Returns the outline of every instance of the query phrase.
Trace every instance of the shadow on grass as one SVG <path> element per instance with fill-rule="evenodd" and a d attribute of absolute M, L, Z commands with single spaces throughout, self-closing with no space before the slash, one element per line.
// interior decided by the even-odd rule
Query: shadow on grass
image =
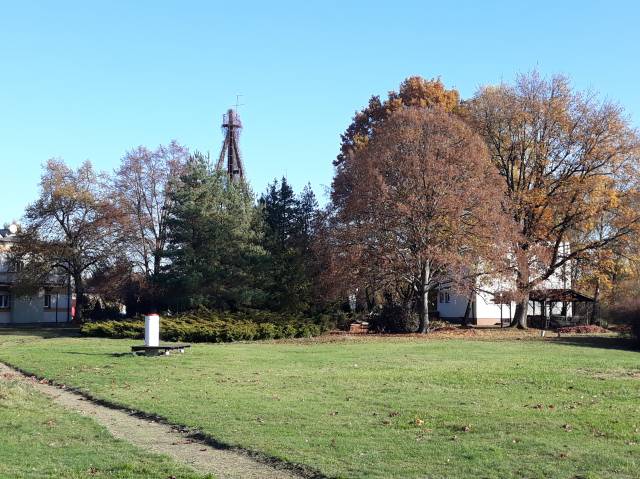
<path fill-rule="evenodd" d="M 607 349 L 612 349 L 630 351 L 640 352 L 640 350 L 636 341 L 630 338 L 621 337 L 591 336 L 579 336 L 578 335 L 549 339 L 555 343 L 573 346 Z"/>
<path fill-rule="evenodd" d="M 14 325 L 0 327 L 0 336 L 25 336 L 38 337 L 44 339 L 75 337 L 80 337 L 80 330 L 79 326 L 64 324 L 66 325 L 55 326 L 49 325 L 45 326 L 39 325 L 22 325 L 18 326 Z"/>
<path fill-rule="evenodd" d="M 68 351 L 61 351 L 62 354 L 74 355 L 91 356 L 115 357 L 134 356 L 132 352 L 118 352 L 110 353 L 106 352 L 102 353 L 98 352 L 90 352 Z"/>

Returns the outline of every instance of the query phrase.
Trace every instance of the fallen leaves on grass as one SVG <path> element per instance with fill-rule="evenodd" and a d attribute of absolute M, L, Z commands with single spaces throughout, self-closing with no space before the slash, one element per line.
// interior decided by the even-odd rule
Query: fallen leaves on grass
<path fill-rule="evenodd" d="M 602 327 L 595 325 L 577 325 L 579 326 L 564 327 L 557 330 L 558 333 L 567 334 L 571 333 L 572 334 L 589 334 L 606 333 L 610 332 L 610 331 Z"/>

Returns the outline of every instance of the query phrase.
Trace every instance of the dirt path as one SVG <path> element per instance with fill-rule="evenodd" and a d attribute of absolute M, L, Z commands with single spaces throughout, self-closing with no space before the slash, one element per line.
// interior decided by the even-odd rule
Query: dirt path
<path fill-rule="evenodd" d="M 122 410 L 114 409 L 95 403 L 79 394 L 37 380 L 0 363 L 0 380 L 16 379 L 32 385 L 35 389 L 48 396 L 55 402 L 70 410 L 89 416 L 108 429 L 112 435 L 150 452 L 167 455 L 179 462 L 187 465 L 204 474 L 210 473 L 220 479 L 251 479 L 298 479 L 304 477 L 294 472 L 260 462 L 242 452 L 226 449 L 219 449 L 193 438 L 190 434 L 169 425 L 131 415 Z"/>

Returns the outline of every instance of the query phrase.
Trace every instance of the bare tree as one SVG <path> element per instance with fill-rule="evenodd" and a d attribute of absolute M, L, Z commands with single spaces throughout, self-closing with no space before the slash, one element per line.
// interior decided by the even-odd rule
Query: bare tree
<path fill-rule="evenodd" d="M 122 227 L 126 233 L 130 256 L 136 267 L 143 272 L 148 279 L 156 277 L 160 271 L 167 242 L 167 221 L 172 205 L 172 188 L 182 171 L 188 156 L 188 150 L 173 140 L 168 146 L 160 146 L 153 151 L 141 146 L 126 153 L 115 175 L 114 184 L 118 202 L 125 214 Z"/>

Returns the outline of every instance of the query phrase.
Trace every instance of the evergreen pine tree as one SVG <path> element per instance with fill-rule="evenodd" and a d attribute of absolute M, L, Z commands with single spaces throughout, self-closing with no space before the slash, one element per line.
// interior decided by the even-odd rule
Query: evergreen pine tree
<path fill-rule="evenodd" d="M 298 198 L 284 177 L 280 182 L 276 180 L 268 186 L 267 191 L 260 200 L 263 210 L 265 232 L 263 244 L 269 255 L 264 277 L 264 288 L 268 293 L 267 305 L 272 309 L 280 311 L 297 312 L 308 310 L 311 305 L 312 266 L 311 245 L 313 230 L 313 218 L 318 204 L 309 186 L 305 188 L 303 194 Z"/>
<path fill-rule="evenodd" d="M 190 308 L 202 305 L 219 309 L 233 309 L 261 306 L 263 295 L 257 277 L 257 267 L 264 258 L 264 251 L 259 244 L 259 234 L 253 196 L 245 182 L 231 182 L 225 173 L 213 169 L 207 157 L 197 152 L 190 159 L 176 186 L 174 196 L 175 205 L 168 223 L 169 229 L 168 263 L 166 276 L 170 291 L 181 309 Z"/>

